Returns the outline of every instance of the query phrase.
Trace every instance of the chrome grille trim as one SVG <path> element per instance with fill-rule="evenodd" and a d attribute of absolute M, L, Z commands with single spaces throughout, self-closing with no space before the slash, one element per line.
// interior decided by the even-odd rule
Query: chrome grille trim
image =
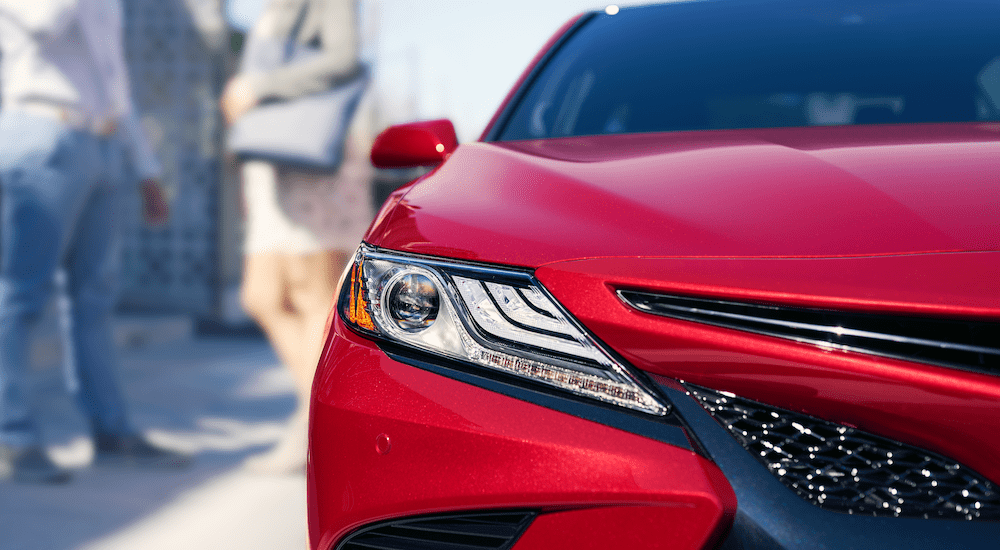
<path fill-rule="evenodd" d="M 839 349 L 1000 375 L 1000 322 L 969 320 L 942 319 L 873 313 L 863 313 L 739 302 L 623 290 L 616 292 L 622 301 L 636 310 L 656 315 L 724 327 L 816 345 L 826 349 Z"/>
<path fill-rule="evenodd" d="M 849 427 L 742 398 L 735 395 L 689 384 L 683 384 L 689 393 L 752 455 L 786 486 L 804 499 L 821 508 L 842 513 L 878 516 L 936 519 L 1000 521 L 1000 490 L 986 478 L 955 461 L 932 452 Z"/>

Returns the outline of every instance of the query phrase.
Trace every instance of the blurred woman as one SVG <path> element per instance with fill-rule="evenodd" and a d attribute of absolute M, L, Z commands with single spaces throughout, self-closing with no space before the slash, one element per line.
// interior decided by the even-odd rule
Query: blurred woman
<path fill-rule="evenodd" d="M 244 308 L 263 329 L 279 357 L 293 375 L 300 403 L 285 436 L 270 452 L 253 459 L 247 465 L 255 470 L 279 473 L 301 471 L 305 463 L 308 396 L 322 344 L 322 332 L 340 274 L 373 217 L 369 187 L 372 174 L 363 137 L 354 132 L 347 139 L 343 163 L 334 174 L 275 164 L 262 160 L 246 160 L 241 167 L 246 215 L 243 280 L 240 294 Z M 326 90 L 358 72 L 357 0 L 271 0 L 254 27 L 248 41 L 269 40 L 318 49 L 318 54 L 263 70 L 249 65 L 245 56 L 243 69 L 226 85 L 221 100 L 222 112 L 230 124 L 263 101 L 291 99 Z"/>

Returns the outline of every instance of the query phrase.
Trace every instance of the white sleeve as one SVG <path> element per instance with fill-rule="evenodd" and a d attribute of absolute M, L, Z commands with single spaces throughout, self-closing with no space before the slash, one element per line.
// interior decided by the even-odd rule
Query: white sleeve
<path fill-rule="evenodd" d="M 153 150 L 148 137 L 139 123 L 132 99 L 128 67 L 125 59 L 123 43 L 124 15 L 120 0 L 80 0 L 85 10 L 80 15 L 81 26 L 93 58 L 97 63 L 105 89 L 112 102 L 112 107 L 117 119 L 120 136 L 141 179 L 158 178 L 162 175 L 162 168 Z"/>
<path fill-rule="evenodd" d="M 55 36 L 61 33 L 77 15 L 79 8 L 79 0 L 0 0 L 0 13 L 12 20 L 30 34 L 42 37 Z"/>

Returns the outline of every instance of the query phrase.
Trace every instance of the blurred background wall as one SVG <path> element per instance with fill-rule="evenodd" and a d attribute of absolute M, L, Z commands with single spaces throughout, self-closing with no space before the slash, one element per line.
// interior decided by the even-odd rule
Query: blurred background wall
<path fill-rule="evenodd" d="M 125 240 L 121 307 L 128 310 L 187 313 L 197 316 L 212 316 L 218 313 L 219 288 L 223 278 L 223 250 L 231 243 L 221 241 L 225 224 L 232 220 L 223 220 L 221 154 L 223 131 L 217 108 L 217 98 L 227 70 L 228 31 L 222 16 L 222 0 L 125 0 L 125 44 L 137 109 L 164 166 L 164 182 L 172 207 L 170 223 L 164 228 L 146 228 L 138 221 L 138 206 L 129 210 L 132 228 Z"/>
<path fill-rule="evenodd" d="M 164 182 L 172 203 L 171 221 L 163 228 L 146 228 L 139 224 L 137 195 L 125 246 L 121 309 L 127 312 L 145 314 L 177 313 L 224 325 L 247 323 L 238 303 L 237 292 L 241 270 L 241 203 L 234 163 L 224 153 L 225 130 L 217 106 L 222 85 L 237 66 L 243 36 L 267 0 L 126 0 L 126 47 L 136 104 L 165 168 Z M 475 141 L 513 83 L 552 33 L 571 17 L 588 9 L 604 9 L 607 5 L 589 0 L 361 0 L 362 57 L 373 66 L 375 79 L 356 121 L 369 142 L 389 124 L 419 119 L 451 118 L 462 142 Z M 375 203 L 414 175 L 404 172 L 377 172 L 372 189 Z"/>

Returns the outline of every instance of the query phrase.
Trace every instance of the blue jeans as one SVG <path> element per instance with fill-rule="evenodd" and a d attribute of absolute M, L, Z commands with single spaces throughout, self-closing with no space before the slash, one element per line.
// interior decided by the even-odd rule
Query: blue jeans
<path fill-rule="evenodd" d="M 34 417 L 34 402 L 26 384 L 29 336 L 53 294 L 55 272 L 64 270 L 70 309 L 69 330 L 63 332 L 77 379 L 76 398 L 96 432 L 123 435 L 131 432 L 117 371 L 111 324 L 111 316 L 116 297 L 120 260 L 120 230 L 123 189 L 123 158 L 121 144 L 116 140 L 72 130 L 54 120 L 17 111 L 0 111 L 0 444 L 24 446 L 41 443 Z"/>

